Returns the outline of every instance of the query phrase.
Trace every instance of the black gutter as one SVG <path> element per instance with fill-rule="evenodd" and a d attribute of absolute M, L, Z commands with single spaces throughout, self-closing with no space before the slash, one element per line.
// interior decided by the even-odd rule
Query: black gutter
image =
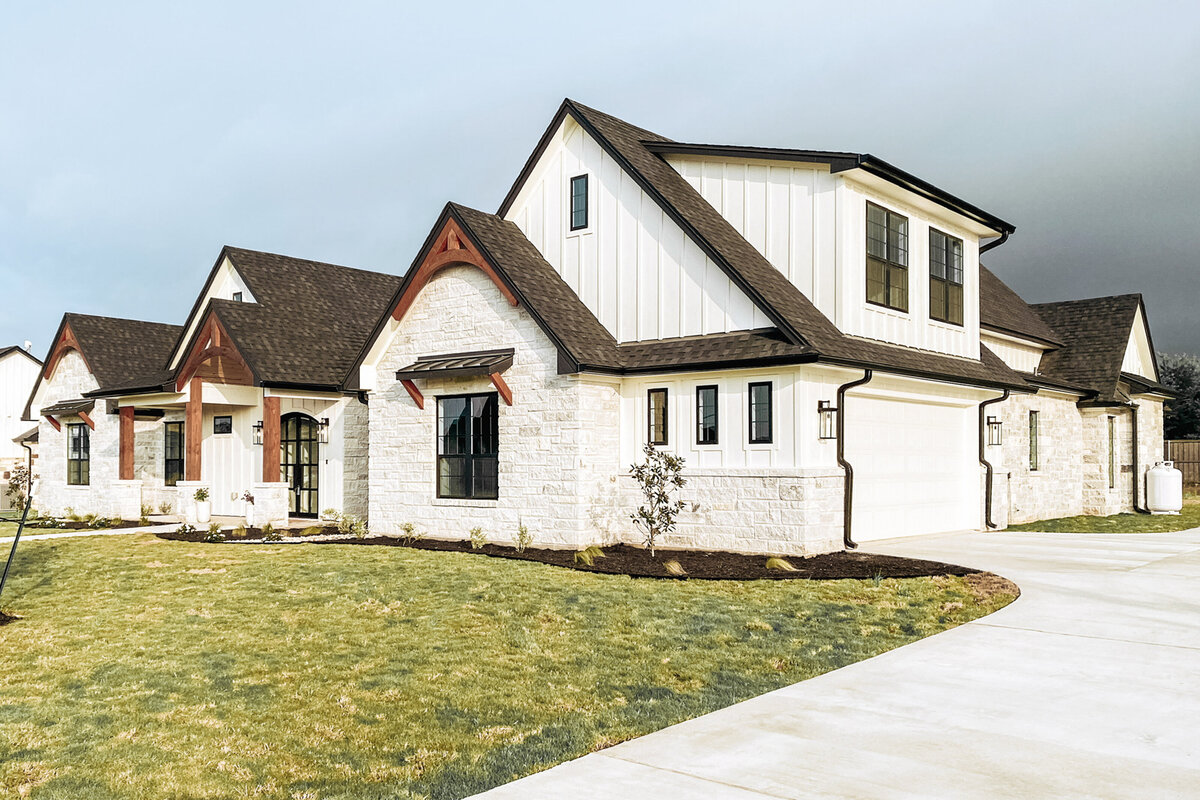
<path fill-rule="evenodd" d="M 844 546 L 848 549 L 856 549 L 857 545 L 852 538 L 853 466 L 845 458 L 844 446 L 845 420 L 845 394 L 847 390 L 863 385 L 870 381 L 873 375 L 872 369 L 866 367 L 863 377 L 840 386 L 837 391 L 837 461 L 844 471 L 843 532 Z"/>
<path fill-rule="evenodd" d="M 988 529 L 996 529 L 992 516 L 993 482 L 994 470 L 992 464 L 985 458 L 986 436 L 986 429 L 985 408 L 992 404 L 1002 402 L 1010 397 L 1010 392 L 1006 388 L 1000 397 L 982 401 L 978 407 L 979 421 L 979 433 L 978 456 L 980 464 L 985 468 L 985 524 Z"/>
<path fill-rule="evenodd" d="M 1003 230 L 1000 237 L 984 244 L 979 246 L 979 255 L 980 255 L 1005 243 L 1009 237 L 1011 231 L 1007 230 Z"/>
<path fill-rule="evenodd" d="M 1129 406 L 1131 411 L 1132 467 L 1132 492 L 1133 508 L 1136 513 L 1149 513 L 1146 509 L 1139 506 L 1140 497 L 1139 484 L 1139 475 L 1140 475 L 1138 438 L 1139 434 L 1139 408 L 1137 404 L 1131 402 Z"/>

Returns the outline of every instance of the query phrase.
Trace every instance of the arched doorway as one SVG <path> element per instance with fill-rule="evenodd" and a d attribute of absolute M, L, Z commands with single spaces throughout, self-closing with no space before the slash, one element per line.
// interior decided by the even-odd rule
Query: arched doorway
<path fill-rule="evenodd" d="M 319 446 L 317 421 L 308 415 L 297 413 L 291 413 L 281 417 L 281 477 L 290 486 L 290 515 L 302 517 L 315 517 L 319 511 Z"/>

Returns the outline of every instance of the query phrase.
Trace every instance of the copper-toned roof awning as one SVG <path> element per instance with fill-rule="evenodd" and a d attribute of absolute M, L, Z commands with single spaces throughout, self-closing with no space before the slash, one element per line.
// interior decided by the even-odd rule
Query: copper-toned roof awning
<path fill-rule="evenodd" d="M 95 404 L 95 400 L 84 400 L 80 399 L 60 402 L 45 408 L 41 409 L 41 416 L 55 416 L 76 415 L 82 412 L 87 413 L 93 409 Z"/>
<path fill-rule="evenodd" d="M 422 357 L 396 373 L 397 380 L 410 380 L 418 378 L 464 377 L 488 376 L 501 373 L 508 369 L 513 363 L 514 350 L 510 348 L 502 350 L 482 351 Z"/>

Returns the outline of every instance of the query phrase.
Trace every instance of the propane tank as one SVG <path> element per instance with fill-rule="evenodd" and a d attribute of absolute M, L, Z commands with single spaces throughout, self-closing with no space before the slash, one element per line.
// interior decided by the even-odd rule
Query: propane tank
<path fill-rule="evenodd" d="M 1147 507 L 1151 514 L 1179 514 L 1182 508 L 1182 473 L 1174 467 L 1173 461 L 1158 461 L 1147 473 Z"/>

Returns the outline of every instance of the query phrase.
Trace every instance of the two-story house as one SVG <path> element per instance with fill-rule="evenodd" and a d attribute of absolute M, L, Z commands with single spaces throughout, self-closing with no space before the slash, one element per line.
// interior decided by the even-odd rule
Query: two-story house
<path fill-rule="evenodd" d="M 476 526 L 503 540 L 524 524 L 538 541 L 572 546 L 628 538 L 637 497 L 627 471 L 647 442 L 687 457 L 687 508 L 670 543 L 788 553 L 822 552 L 870 539 L 1004 524 L 1009 514 L 1106 513 L 1134 505 L 1131 485 L 1161 446 L 1161 399 L 1144 310 L 1102 331 L 1076 325 L 1070 304 L 1032 309 L 980 265 L 980 254 L 1011 235 L 1014 226 L 870 155 L 679 143 L 567 100 L 563 104 L 495 215 L 450 204 L 437 221 L 347 386 L 370 393 L 371 441 L 370 519 L 377 532 L 411 521 L 435 535 L 460 537 Z M 1098 383 L 1068 367 L 1118 347 L 1130 362 Z M 1019 442 L 1041 454 L 1030 470 L 1017 466 Z M 1139 459 L 1125 430 L 1140 407 Z M 1103 498 L 1084 490 L 1104 479 Z M 1040 478 L 1075 488 L 1047 490 Z"/>
<path fill-rule="evenodd" d="M 32 462 L 31 451 L 21 442 L 30 431 L 30 425 L 23 420 L 23 409 L 26 398 L 41 369 L 41 362 L 29 352 L 30 343 L 26 342 L 25 346 L 10 346 L 0 348 L 0 510 L 7 510 L 12 504 L 7 492 L 9 478 L 16 467 Z"/>
<path fill-rule="evenodd" d="M 475 526 L 496 542 L 512 539 L 523 526 L 537 543 L 570 547 L 638 539 L 629 516 L 641 500 L 628 471 L 648 443 L 686 457 L 685 511 L 665 544 L 795 554 L 824 552 L 885 537 L 986 527 L 1063 514 L 1106 514 L 1141 506 L 1145 472 L 1161 450 L 1163 398 L 1144 308 L 1138 295 L 1030 306 L 980 264 L 980 255 L 1006 241 L 1014 226 L 869 154 L 678 143 L 568 100 L 561 106 L 495 215 L 451 203 L 443 209 L 404 278 L 226 247 L 182 327 L 67 315 L 28 408 L 41 419 L 42 508 L 125 514 L 166 497 L 183 506 L 196 487 L 211 490 L 215 513 L 241 514 L 247 487 L 277 516 L 309 516 L 327 507 L 367 515 L 375 532 L 396 533 L 408 522 L 434 537 L 465 538 Z"/>

